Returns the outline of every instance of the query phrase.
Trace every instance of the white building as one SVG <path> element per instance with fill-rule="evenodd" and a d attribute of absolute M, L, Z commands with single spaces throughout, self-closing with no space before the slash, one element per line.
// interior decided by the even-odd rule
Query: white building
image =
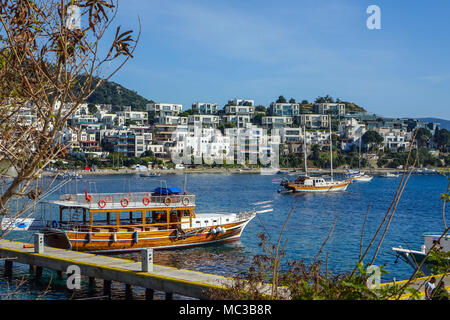
<path fill-rule="evenodd" d="M 182 105 L 180 104 L 162 103 L 150 103 L 146 105 L 147 109 L 147 113 L 154 118 L 156 123 L 168 124 L 163 122 L 161 122 L 167 118 L 164 117 L 177 116 L 182 112 Z"/>
<path fill-rule="evenodd" d="M 298 122 L 301 126 L 305 125 L 307 129 L 314 129 L 327 128 L 329 125 L 329 117 L 328 115 L 318 114 L 300 114 L 298 117 L 300 121 Z"/>
<path fill-rule="evenodd" d="M 197 102 L 192 104 L 192 110 L 200 114 L 217 114 L 218 109 L 217 111 L 218 104 L 216 103 L 201 102 Z"/>
<path fill-rule="evenodd" d="M 123 107 L 123 111 L 116 112 L 119 117 L 123 117 L 125 119 L 125 123 L 130 123 L 140 125 L 142 125 L 148 122 L 148 113 L 144 111 L 133 111 L 132 112 L 131 107 L 127 106 Z"/>
<path fill-rule="evenodd" d="M 345 114 L 345 104 L 343 103 L 315 103 L 313 106 L 313 110 L 315 113 L 324 114 L 330 114 L 340 116 L 344 116 Z"/>
<path fill-rule="evenodd" d="M 268 129 L 281 129 L 288 126 L 292 126 L 293 122 L 293 118 L 288 116 L 269 116 L 265 117 L 262 117 L 262 126 Z"/>
<path fill-rule="evenodd" d="M 219 116 L 213 115 L 199 114 L 195 114 L 193 115 L 189 115 L 188 118 L 188 125 L 193 126 L 203 126 L 215 128 L 219 125 Z"/>
<path fill-rule="evenodd" d="M 411 132 L 407 132 L 405 129 L 385 128 L 377 128 L 376 130 L 384 139 L 383 143 L 386 148 L 397 151 L 399 148 L 403 148 L 407 151 L 410 145 L 410 141 L 412 138 Z"/>

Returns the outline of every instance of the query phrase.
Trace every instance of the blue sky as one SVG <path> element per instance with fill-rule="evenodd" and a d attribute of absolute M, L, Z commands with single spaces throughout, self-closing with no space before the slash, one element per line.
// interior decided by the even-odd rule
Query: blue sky
<path fill-rule="evenodd" d="M 313 100 L 317 97 L 328 94 L 335 98 L 356 103 L 371 112 L 386 116 L 437 117 L 450 119 L 450 2 L 446 0 L 423 1 L 401 0 L 392 1 L 334 0 L 307 1 L 223 0 L 210 1 L 196 0 L 121 0 L 116 23 L 127 29 L 138 29 L 137 16 L 141 19 L 142 33 L 135 56 L 112 80 L 117 82 L 149 99 L 161 102 L 181 103 L 186 110 L 196 101 L 217 102 L 221 108 L 230 98 L 246 98 L 267 106 L 280 95 L 290 98 Z M 373 4 L 381 8 L 381 30 L 370 30 L 366 27 L 367 7 Z"/>

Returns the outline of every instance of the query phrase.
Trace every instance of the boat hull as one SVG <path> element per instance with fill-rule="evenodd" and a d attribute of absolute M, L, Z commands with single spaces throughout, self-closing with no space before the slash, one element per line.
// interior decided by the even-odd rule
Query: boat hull
<path fill-rule="evenodd" d="M 218 226 L 190 229 L 183 231 L 175 229 L 162 230 L 124 232 L 85 232 L 67 231 L 52 229 L 44 230 L 46 245 L 63 249 L 68 249 L 76 251 L 91 252 L 116 252 L 137 251 L 143 248 L 166 249 L 171 249 L 215 243 L 238 241 L 245 227 L 250 220 L 220 226 L 225 228 L 225 232 L 213 232 L 213 228 L 217 230 Z"/>
<path fill-rule="evenodd" d="M 349 182 L 346 182 L 338 184 L 331 186 L 316 186 L 298 185 L 292 184 L 288 186 L 288 190 L 289 189 L 295 192 L 316 193 L 337 192 L 341 192 L 346 190 L 349 184 Z"/>

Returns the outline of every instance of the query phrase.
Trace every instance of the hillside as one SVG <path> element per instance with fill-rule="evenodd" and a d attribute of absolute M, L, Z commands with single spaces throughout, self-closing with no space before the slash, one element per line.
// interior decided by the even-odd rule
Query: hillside
<path fill-rule="evenodd" d="M 417 120 L 427 122 L 440 123 L 440 129 L 445 129 L 450 130 L 450 120 L 443 119 L 437 118 L 417 118 Z"/>
<path fill-rule="evenodd" d="M 88 103 L 99 104 L 111 104 L 114 111 L 118 111 L 120 106 L 131 106 L 132 110 L 142 111 L 146 109 L 146 104 L 153 102 L 141 96 L 135 91 L 126 88 L 121 85 L 111 81 L 107 81 L 100 86 L 87 100 Z M 82 77 L 80 81 L 84 81 Z"/>

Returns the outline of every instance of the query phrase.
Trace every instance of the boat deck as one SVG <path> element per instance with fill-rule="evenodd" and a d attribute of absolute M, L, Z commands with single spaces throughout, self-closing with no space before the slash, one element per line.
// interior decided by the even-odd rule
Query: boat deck
<path fill-rule="evenodd" d="M 195 207 L 195 194 L 181 194 L 157 195 L 150 193 L 139 192 L 141 193 L 118 193 L 70 194 L 61 195 L 59 200 L 52 200 L 44 202 L 61 206 L 99 210 L 116 209 L 138 209 L 142 208 L 181 207 Z"/>

